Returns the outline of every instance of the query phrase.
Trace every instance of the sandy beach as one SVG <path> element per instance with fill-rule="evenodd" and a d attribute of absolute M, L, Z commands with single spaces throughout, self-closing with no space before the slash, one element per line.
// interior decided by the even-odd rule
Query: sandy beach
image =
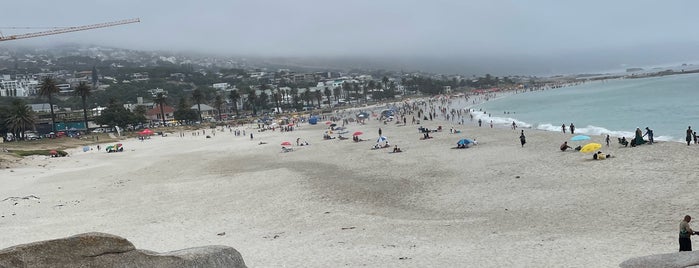
<path fill-rule="evenodd" d="M 28 157 L 16 167 L 0 170 L 0 247 L 96 231 L 110 233 L 129 239 L 139 248 L 162 252 L 203 245 L 226 245 L 236 248 L 250 267 L 615 267 L 625 259 L 644 255 L 677 252 L 677 227 L 684 214 L 695 216 L 699 202 L 696 198 L 697 145 L 668 142 L 623 149 L 615 140 L 600 150 L 615 157 L 595 162 L 590 155 L 572 151 L 560 152 L 559 145 L 573 135 L 526 129 L 527 143 L 523 148 L 519 143 L 519 131 L 504 126 L 480 127 L 466 118 L 465 125 L 454 125 L 439 119 L 418 125 L 385 124 L 373 118 L 364 125 L 353 123 L 346 126 L 350 134 L 362 130 L 364 142 L 336 139 L 323 141 L 324 121 L 316 125 L 302 124 L 292 132 L 266 131 L 257 133 L 256 126 L 245 126 L 245 137 L 219 131 L 212 137 L 172 134 L 143 141 L 132 139 L 123 141 L 124 153 L 73 150 L 65 158 Z M 378 136 L 379 127 L 392 145 L 397 145 L 405 152 L 392 154 L 390 149 L 369 150 Z M 310 146 L 294 146 L 294 152 L 281 153 L 281 141 L 295 142 L 296 138 L 310 142 Z M 480 144 L 466 149 L 452 149 L 460 138 L 475 138 Z M 419 126 L 435 129 L 441 125 L 444 131 L 432 133 L 433 139 L 420 140 Z M 594 135 L 591 141 L 604 144 L 604 137 Z M 448 132 L 451 126 L 462 131 L 459 135 Z"/>

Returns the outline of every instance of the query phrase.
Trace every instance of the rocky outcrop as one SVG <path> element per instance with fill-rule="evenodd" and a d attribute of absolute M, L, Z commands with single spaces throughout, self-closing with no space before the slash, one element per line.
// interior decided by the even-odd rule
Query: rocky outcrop
<path fill-rule="evenodd" d="M 672 268 L 695 267 L 699 266 L 699 252 L 683 252 L 664 254 L 651 255 L 647 256 L 633 258 L 625 261 L 620 264 L 620 267 L 625 268 Z"/>
<path fill-rule="evenodd" d="M 175 267 L 247 267 L 238 251 L 231 247 L 223 246 L 210 246 L 194 248 L 162 253 L 136 249 L 132 243 L 125 239 L 117 236 L 103 233 L 86 233 L 60 239 L 43 241 L 20 245 L 0 250 L 0 268 L 21 267 L 107 267 L 152 267 L 156 268 Z"/>

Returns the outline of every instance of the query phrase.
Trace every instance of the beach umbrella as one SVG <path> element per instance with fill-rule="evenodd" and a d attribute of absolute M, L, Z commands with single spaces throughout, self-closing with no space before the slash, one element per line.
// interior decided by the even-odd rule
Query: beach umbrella
<path fill-rule="evenodd" d="M 465 145 L 473 143 L 473 141 L 469 139 L 462 139 L 458 141 L 457 144 L 460 145 Z"/>
<path fill-rule="evenodd" d="M 571 141 L 579 141 L 590 140 L 590 137 L 585 135 L 577 135 L 573 137 L 572 136 Z"/>
<path fill-rule="evenodd" d="M 595 152 L 596 151 L 602 147 L 602 145 L 598 143 L 588 143 L 581 148 L 580 152 L 585 153 Z"/>
<path fill-rule="evenodd" d="M 144 130 L 138 133 L 141 135 L 152 135 L 154 132 L 152 130 L 148 129 L 144 129 Z"/>
<path fill-rule="evenodd" d="M 326 121 L 325 124 L 328 125 L 332 124 L 332 122 L 330 121 Z"/>
<path fill-rule="evenodd" d="M 294 124 L 293 123 L 290 123 L 286 126 L 292 127 L 290 126 L 294 126 Z"/>
<path fill-rule="evenodd" d="M 49 153 L 49 155 L 56 155 L 59 153 L 55 150 L 51 150 Z"/>
<path fill-rule="evenodd" d="M 359 131 L 355 131 L 357 132 L 354 132 L 352 136 L 358 136 L 363 134 L 363 132 Z"/>
<path fill-rule="evenodd" d="M 280 144 L 283 146 L 291 146 L 292 145 L 291 142 L 287 141 L 285 141 Z"/>
<path fill-rule="evenodd" d="M 369 116 L 369 114 L 365 112 L 360 112 L 362 113 L 359 113 L 355 116 L 358 118 L 368 118 Z"/>
<path fill-rule="evenodd" d="M 383 136 L 381 136 L 381 137 L 377 139 L 377 143 L 384 142 L 388 141 L 387 137 Z"/>

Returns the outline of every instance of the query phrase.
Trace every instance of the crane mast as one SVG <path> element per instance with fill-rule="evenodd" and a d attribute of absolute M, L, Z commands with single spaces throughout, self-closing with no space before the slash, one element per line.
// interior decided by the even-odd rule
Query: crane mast
<path fill-rule="evenodd" d="M 53 30 L 45 31 L 23 34 L 4 36 L 0 35 L 0 41 L 7 41 L 21 39 L 52 35 L 80 31 L 92 29 L 109 27 L 114 26 L 120 25 L 140 22 L 140 18 L 135 18 L 133 19 L 129 19 L 110 22 L 89 25 L 70 27 Z"/>

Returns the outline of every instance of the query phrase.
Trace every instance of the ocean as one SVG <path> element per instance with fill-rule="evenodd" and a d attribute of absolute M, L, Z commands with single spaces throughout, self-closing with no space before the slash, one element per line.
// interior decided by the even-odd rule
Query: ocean
<path fill-rule="evenodd" d="M 573 86 L 537 91 L 529 91 L 497 97 L 486 102 L 473 105 L 465 104 L 467 108 L 474 109 L 474 121 L 481 117 L 485 126 L 492 120 L 494 125 L 501 127 L 511 125 L 513 121 L 521 127 L 560 132 L 562 123 L 568 126 L 572 123 L 576 126 L 575 134 L 600 135 L 609 135 L 613 137 L 632 137 L 637 127 L 645 132 L 645 126 L 653 130 L 655 140 L 674 141 L 684 141 L 687 126 L 692 126 L 693 130 L 699 129 L 699 106 L 695 99 L 699 93 L 699 74 L 684 74 L 680 75 L 633 79 L 619 79 L 591 82 Z"/>

